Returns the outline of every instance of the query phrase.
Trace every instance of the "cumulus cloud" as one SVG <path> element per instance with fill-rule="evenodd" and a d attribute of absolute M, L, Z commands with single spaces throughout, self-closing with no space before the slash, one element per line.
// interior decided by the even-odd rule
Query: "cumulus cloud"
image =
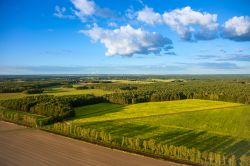
<path fill-rule="evenodd" d="M 137 20 L 144 22 L 148 24 L 154 25 L 158 23 L 161 23 L 162 21 L 162 16 L 158 13 L 154 12 L 153 8 L 151 8 L 145 7 L 143 10 L 138 12 Z"/>
<path fill-rule="evenodd" d="M 141 11 L 138 12 L 137 20 L 148 24 L 153 25 L 161 23 L 163 23 L 171 28 L 179 34 L 182 39 L 190 41 L 193 40 L 209 40 L 213 39 L 217 37 L 217 32 L 218 26 L 217 19 L 217 15 L 204 12 L 195 11 L 191 9 L 192 8 L 188 6 L 181 9 L 176 9 L 169 12 L 164 12 L 162 15 L 156 12 L 151 8 L 146 7 Z"/>
<path fill-rule="evenodd" d="M 70 15 L 66 14 L 67 9 L 65 7 L 55 6 L 55 9 L 54 16 L 59 18 L 68 19 L 73 19 L 76 17 L 74 15 Z"/>
<path fill-rule="evenodd" d="M 218 26 L 217 19 L 217 15 L 204 12 L 200 12 L 192 10 L 191 7 L 188 7 L 188 6 L 181 9 L 176 9 L 170 12 L 165 12 L 163 15 L 163 22 L 174 30 L 180 35 L 182 39 L 187 40 L 208 40 L 213 39 L 217 36 L 216 34 Z"/>
<path fill-rule="evenodd" d="M 94 1 L 88 0 L 71 0 L 71 1 L 77 10 L 73 10 L 74 14 L 79 17 L 82 21 L 85 21 L 87 16 L 90 16 L 94 14 L 96 10 L 96 5 Z"/>
<path fill-rule="evenodd" d="M 98 41 L 103 44 L 104 44 L 107 49 L 106 53 L 104 53 L 108 56 L 120 55 L 123 56 L 131 56 L 135 54 L 158 54 L 162 51 L 168 51 L 168 47 L 172 45 L 172 41 L 169 39 L 159 34 L 154 32 L 150 32 L 142 30 L 141 28 L 135 29 L 129 25 L 125 26 L 121 26 L 120 28 L 112 30 L 105 29 L 101 28 L 96 25 L 92 28 L 93 29 L 80 31 L 90 37 L 93 41 L 98 42 Z"/>
<path fill-rule="evenodd" d="M 238 17 L 235 16 L 227 21 L 225 23 L 223 26 L 223 31 L 222 35 L 225 39 L 226 38 L 237 41 L 250 41 L 250 17 L 246 16 L 242 16 Z"/>

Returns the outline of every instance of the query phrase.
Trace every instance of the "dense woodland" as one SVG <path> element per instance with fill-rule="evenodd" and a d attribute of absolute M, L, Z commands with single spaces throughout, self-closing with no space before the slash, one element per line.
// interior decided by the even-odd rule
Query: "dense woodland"
<path fill-rule="evenodd" d="M 250 103 L 250 84 L 235 83 L 223 82 L 214 82 L 192 81 L 194 82 L 176 83 L 177 82 L 171 83 L 157 83 L 151 84 L 137 85 L 138 90 L 130 90 L 123 92 L 106 95 L 107 99 L 111 102 L 123 104 L 128 104 L 144 102 L 153 101 L 168 101 L 172 100 L 193 99 L 201 99 L 216 100 L 241 103 L 248 104 Z M 99 88 L 110 88 L 110 86 L 100 85 L 99 84 Z"/>

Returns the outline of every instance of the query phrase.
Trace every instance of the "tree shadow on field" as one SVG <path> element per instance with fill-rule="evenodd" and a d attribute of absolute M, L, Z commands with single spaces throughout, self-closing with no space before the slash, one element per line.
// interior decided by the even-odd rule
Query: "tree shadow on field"
<path fill-rule="evenodd" d="M 93 110 L 94 111 L 90 112 L 80 115 L 76 116 L 77 117 L 72 117 L 71 120 L 86 118 L 97 117 L 95 116 L 100 116 L 111 113 L 119 112 L 123 110 L 124 106 L 122 105 L 119 106 L 111 108 L 104 109 L 99 111 L 97 111 L 93 109 Z"/>
<path fill-rule="evenodd" d="M 83 123 L 83 127 L 89 128 L 88 127 L 92 128 L 96 128 L 97 130 L 100 126 L 100 128 L 104 128 L 105 130 L 106 131 L 113 135 L 119 136 L 119 137 L 123 136 L 132 137 L 138 137 L 138 138 L 149 133 L 151 133 L 156 130 L 158 129 L 158 127 L 147 125 L 140 125 L 131 123 L 121 124 L 120 124 L 116 122 L 104 122 L 106 123 L 100 122 L 92 122 L 94 123 L 84 124 Z"/>
<path fill-rule="evenodd" d="M 222 153 L 226 155 L 231 155 L 233 154 L 239 157 L 242 155 L 249 153 L 250 145 L 250 141 L 248 140 L 241 139 L 228 136 L 225 136 L 216 134 L 212 134 L 205 131 L 185 130 L 183 130 L 179 129 L 181 130 L 172 131 L 168 131 L 165 133 L 153 137 L 151 138 L 157 140 L 157 142 L 164 144 L 179 146 L 183 145 L 189 148 L 193 147 L 198 149 L 201 151 L 207 151 L 218 152 Z"/>

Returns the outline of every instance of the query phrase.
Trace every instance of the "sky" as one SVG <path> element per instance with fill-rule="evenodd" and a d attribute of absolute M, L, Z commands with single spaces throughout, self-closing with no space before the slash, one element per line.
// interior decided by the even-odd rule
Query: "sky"
<path fill-rule="evenodd" d="M 211 1 L 195 0 L 90 0 L 0 0 L 0 17 L 1 21 L 0 32 L 0 74 L 250 74 L 250 0 L 215 0 Z"/>

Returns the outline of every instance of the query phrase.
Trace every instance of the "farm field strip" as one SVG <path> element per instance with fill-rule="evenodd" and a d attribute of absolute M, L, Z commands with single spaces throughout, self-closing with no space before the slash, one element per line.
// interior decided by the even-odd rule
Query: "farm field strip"
<path fill-rule="evenodd" d="M 81 112 L 81 117 L 77 117 L 77 116 L 72 120 L 69 122 L 76 123 L 91 122 L 100 121 L 115 120 L 133 118 L 138 118 L 143 117 L 160 115 L 165 114 L 163 115 L 171 114 L 204 110 L 205 109 L 212 109 L 229 107 L 233 107 L 242 106 L 243 104 L 223 102 L 204 100 L 200 100 L 192 99 L 190 100 L 169 101 L 161 102 L 152 102 L 136 104 L 126 106 L 122 107 L 118 107 L 111 110 L 109 110 L 105 109 L 108 104 L 102 105 L 98 104 L 93 106 L 92 105 L 90 110 L 90 106 L 86 106 L 77 108 L 76 110 L 76 114 L 80 114 L 77 112 Z M 95 111 L 93 113 L 91 116 L 84 116 L 84 112 L 88 113 L 94 110 L 96 105 L 97 109 L 100 111 L 99 113 Z M 102 110 L 106 110 L 108 111 L 104 111 Z M 98 108 L 101 107 L 103 108 Z"/>
<path fill-rule="evenodd" d="M 94 122 L 86 124 L 87 123 L 82 123 L 82 126 L 109 126 L 113 126 L 122 125 L 117 128 L 121 128 L 124 124 L 125 126 L 128 124 L 131 126 L 135 125 L 155 127 L 156 129 L 162 129 L 158 131 L 164 132 L 164 128 L 179 128 L 183 129 L 204 131 L 211 132 L 224 135 L 233 136 L 239 138 L 250 139 L 250 106 L 243 106 L 239 107 L 220 109 L 216 109 L 200 112 L 189 112 L 185 114 L 176 114 L 172 116 L 166 116 L 151 118 L 145 118 L 131 119 L 119 121 Z"/>
<path fill-rule="evenodd" d="M 72 95 L 92 94 L 99 96 L 112 93 L 114 92 L 105 90 L 97 89 L 93 89 L 81 90 L 77 90 L 73 88 L 53 88 L 50 90 L 44 91 L 43 93 L 39 94 L 26 94 L 21 92 L 15 93 L 0 93 L 0 100 L 15 99 L 16 99 L 29 96 L 44 95 L 53 95 L 57 96 Z"/>
<path fill-rule="evenodd" d="M 190 148 L 194 147 L 202 151 L 210 151 L 222 153 L 227 155 L 234 154 L 238 156 L 246 154 L 250 155 L 250 106 L 245 105 L 236 107 L 220 109 L 222 108 L 198 112 L 191 112 L 184 114 L 178 114 L 171 116 L 167 116 L 151 118 L 130 119 L 130 120 L 100 122 L 84 123 L 78 125 L 84 128 L 89 128 L 110 133 L 115 138 L 121 138 L 122 136 L 145 139 L 152 139 L 159 143 L 178 146 L 182 145 Z"/>
<path fill-rule="evenodd" d="M 234 106 L 220 107 L 220 110 L 217 109 L 219 108 L 213 108 L 197 110 L 187 111 L 183 112 L 171 113 L 163 114 L 153 115 L 137 117 L 127 118 L 116 119 L 110 120 L 96 121 L 92 121 L 88 123 L 92 123 L 99 122 L 97 123 L 108 122 L 116 122 L 130 120 L 137 120 L 151 118 L 156 118 L 168 116 L 172 116 L 186 114 L 198 112 L 200 112 L 214 110 L 220 111 L 222 109 L 233 108 L 244 107 L 241 105 L 239 106 Z M 102 111 L 90 113 L 88 114 L 86 114 L 83 116 L 88 115 L 86 116 L 91 115 L 97 113 L 107 112 L 108 111 L 114 109 L 115 109 L 117 108 L 113 108 L 111 109 L 107 109 Z"/>
<path fill-rule="evenodd" d="M 122 139 L 123 136 L 131 138 L 138 138 L 148 140 L 153 138 L 157 143 L 178 146 L 185 146 L 189 148 L 195 147 L 201 151 L 210 151 L 227 155 L 235 154 L 237 157 L 246 154 L 250 154 L 250 106 L 242 104 L 215 101 L 201 100 L 181 100 L 179 101 L 153 102 L 123 106 L 115 104 L 103 103 L 90 106 L 79 107 L 76 111 L 77 115 L 74 119 L 67 121 L 70 124 L 76 125 L 83 128 L 90 128 L 99 131 L 103 131 L 109 133 L 116 139 Z M 153 108 L 158 111 L 152 112 Z"/>

